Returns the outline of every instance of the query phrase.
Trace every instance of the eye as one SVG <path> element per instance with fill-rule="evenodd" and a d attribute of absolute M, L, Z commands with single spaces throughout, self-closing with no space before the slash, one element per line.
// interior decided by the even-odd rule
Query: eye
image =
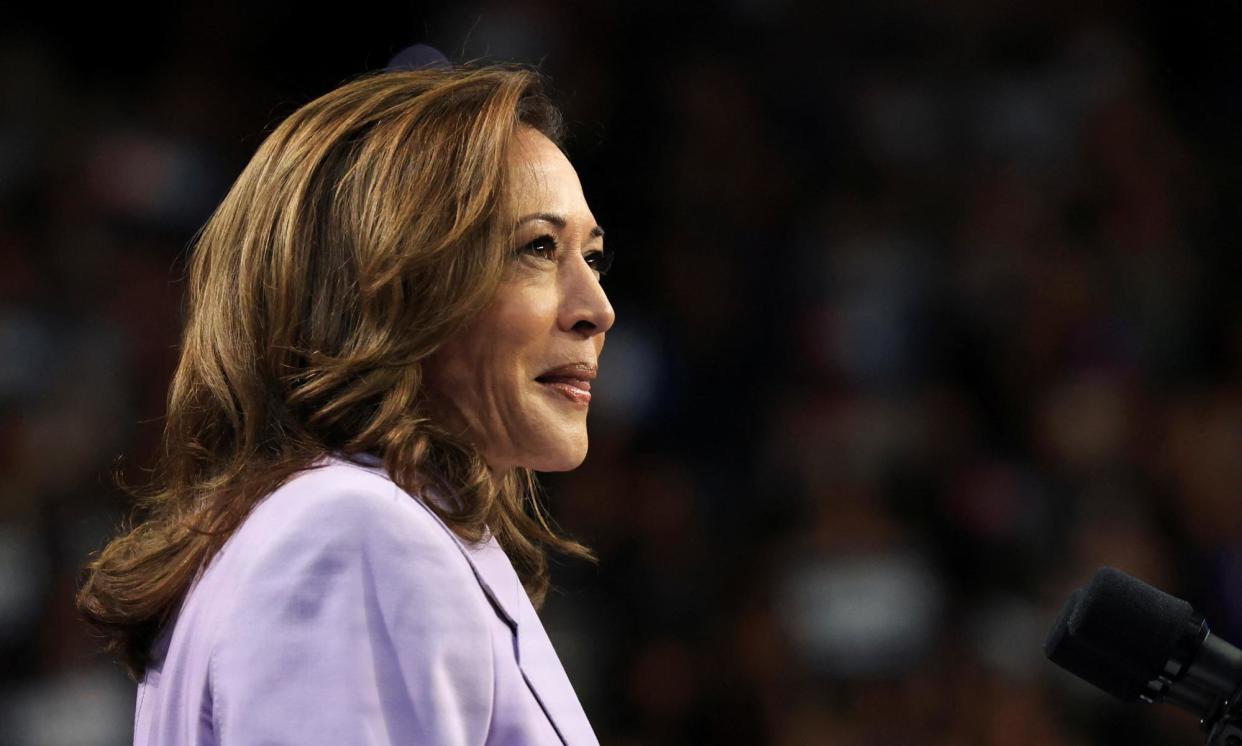
<path fill-rule="evenodd" d="M 588 265 L 594 270 L 598 277 L 604 277 L 612 266 L 614 256 L 613 252 L 607 249 L 591 251 L 587 253 L 584 258 Z"/>
<path fill-rule="evenodd" d="M 520 248 L 520 253 L 528 255 L 532 255 L 544 259 L 553 259 L 556 253 L 557 245 L 555 238 L 553 236 L 545 234 L 527 243 Z"/>

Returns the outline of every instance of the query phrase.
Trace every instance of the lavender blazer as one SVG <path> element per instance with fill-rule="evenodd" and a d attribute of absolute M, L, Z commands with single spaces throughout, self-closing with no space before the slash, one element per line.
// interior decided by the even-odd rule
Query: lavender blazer
<path fill-rule="evenodd" d="M 315 468 L 299 474 L 260 503 L 196 581 L 179 612 L 153 645 L 153 662 L 138 688 L 134 746 L 329 746 L 598 744 L 553 648 L 507 556 L 493 538 L 479 547 L 461 541 L 422 503 L 397 487 L 373 458 L 357 462 L 328 456 Z"/>

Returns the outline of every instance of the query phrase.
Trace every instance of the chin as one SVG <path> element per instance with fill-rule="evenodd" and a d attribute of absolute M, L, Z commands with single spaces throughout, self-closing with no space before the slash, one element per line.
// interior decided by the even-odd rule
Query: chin
<path fill-rule="evenodd" d="M 538 472 L 562 472 L 574 470 L 583 463 L 587 454 L 587 442 L 584 437 L 580 443 L 562 443 L 558 446 L 542 450 L 538 455 L 526 460 L 524 466 Z"/>

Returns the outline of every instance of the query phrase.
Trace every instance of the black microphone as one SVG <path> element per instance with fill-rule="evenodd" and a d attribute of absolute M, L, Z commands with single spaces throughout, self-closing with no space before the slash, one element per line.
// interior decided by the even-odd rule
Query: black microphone
<path fill-rule="evenodd" d="M 1211 733 L 1208 743 L 1226 743 L 1226 737 L 1242 737 L 1242 731 L 1235 723 L 1242 715 L 1235 703 L 1242 688 L 1242 651 L 1210 633 L 1207 622 L 1188 603 L 1111 567 L 1098 570 L 1087 587 L 1073 591 L 1043 646 L 1047 658 L 1068 671 L 1126 702 L 1170 703 L 1196 714 Z"/>

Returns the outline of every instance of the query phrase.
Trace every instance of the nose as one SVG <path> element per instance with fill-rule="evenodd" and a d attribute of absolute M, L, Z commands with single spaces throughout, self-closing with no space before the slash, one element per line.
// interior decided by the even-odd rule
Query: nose
<path fill-rule="evenodd" d="M 608 331 L 615 321 L 615 312 L 599 280 L 584 258 L 580 256 L 571 262 L 563 276 L 559 324 L 563 330 L 574 332 L 588 338 Z"/>

